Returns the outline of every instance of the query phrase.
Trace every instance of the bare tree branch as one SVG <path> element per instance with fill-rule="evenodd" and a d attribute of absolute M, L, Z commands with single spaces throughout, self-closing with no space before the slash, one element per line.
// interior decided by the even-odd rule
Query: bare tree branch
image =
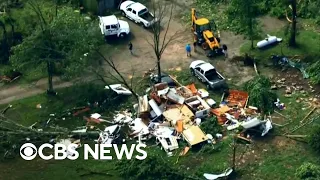
<path fill-rule="evenodd" d="M 119 71 L 112 59 L 110 58 L 111 57 L 107 58 L 98 50 L 96 50 L 97 54 L 103 59 L 105 63 L 107 63 L 110 68 L 115 72 L 117 76 L 113 75 L 111 72 L 107 75 L 109 75 L 115 79 L 118 82 L 126 86 L 132 94 L 133 94 L 137 101 L 139 101 L 139 97 L 137 93 L 135 92 L 133 87 L 132 86 L 132 82 L 130 85 L 125 78 Z"/>
<path fill-rule="evenodd" d="M 161 82 L 161 63 L 160 63 L 162 55 L 167 47 L 176 37 L 178 33 L 176 31 L 172 36 L 168 37 L 168 34 L 170 26 L 172 20 L 174 5 L 170 5 L 170 11 L 168 17 L 168 21 L 164 23 L 164 19 L 166 18 L 168 6 L 166 3 L 160 2 L 153 2 L 152 5 L 153 9 L 153 13 L 157 21 L 152 25 L 152 34 L 151 39 L 152 37 L 152 43 L 150 40 L 146 39 L 147 43 L 151 46 L 154 52 L 157 59 L 158 78 L 158 82 Z M 165 24 L 164 34 L 162 34 L 162 25 L 163 25 Z"/>

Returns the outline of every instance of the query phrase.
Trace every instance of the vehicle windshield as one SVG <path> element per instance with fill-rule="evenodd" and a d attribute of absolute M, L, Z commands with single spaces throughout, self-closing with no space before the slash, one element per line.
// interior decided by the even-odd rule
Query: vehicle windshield
<path fill-rule="evenodd" d="M 210 42 L 214 42 L 214 37 L 210 37 L 212 38 L 208 38 Z"/>
<path fill-rule="evenodd" d="M 207 30 L 211 30 L 211 27 L 209 23 L 204 25 L 198 26 L 198 27 L 197 31 L 200 32 L 206 31 Z"/>
<path fill-rule="evenodd" d="M 137 15 L 141 16 L 148 12 L 149 11 L 145 8 L 146 9 L 143 9 L 137 13 L 139 14 Z"/>

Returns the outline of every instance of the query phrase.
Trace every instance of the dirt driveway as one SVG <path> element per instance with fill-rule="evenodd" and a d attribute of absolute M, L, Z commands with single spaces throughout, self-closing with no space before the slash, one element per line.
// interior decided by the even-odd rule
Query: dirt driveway
<path fill-rule="evenodd" d="M 170 43 L 162 55 L 161 64 L 163 70 L 180 67 L 182 69 L 188 68 L 188 67 L 193 60 L 198 59 L 207 60 L 217 67 L 219 71 L 223 72 L 232 73 L 232 75 L 244 73 L 248 75 L 242 68 L 238 68 L 231 64 L 222 57 L 212 59 L 208 59 L 205 55 L 204 51 L 199 47 L 197 49 L 197 53 L 193 53 L 191 58 L 186 56 L 185 47 L 187 43 L 193 44 L 193 37 L 189 25 L 181 21 L 180 17 L 184 11 L 190 10 L 182 9 L 176 5 L 174 17 L 171 21 L 167 37 L 173 36 L 177 31 L 180 32 L 172 43 Z M 120 44 L 117 42 L 116 48 L 112 54 L 112 58 L 117 65 L 119 70 L 129 76 L 132 74 L 132 70 L 137 75 L 142 75 L 146 70 L 153 69 L 156 65 L 156 58 L 154 54 L 153 49 L 148 42 L 152 42 L 152 32 L 141 27 L 124 17 L 119 17 L 128 22 L 132 33 L 131 38 Z M 239 54 L 239 49 L 244 40 L 242 36 L 236 35 L 230 32 L 221 32 L 222 44 L 228 44 L 229 58 Z M 127 45 L 130 40 L 132 42 L 134 55 L 131 55 L 128 49 Z"/>
<path fill-rule="evenodd" d="M 186 57 L 185 46 L 188 42 L 192 44 L 192 34 L 189 25 L 184 23 L 180 18 L 183 13 L 190 10 L 187 6 L 191 7 L 190 3 L 182 6 L 176 6 L 175 12 L 168 33 L 168 37 L 172 36 L 176 31 L 182 32 L 175 39 L 175 41 L 170 44 L 163 53 L 161 61 L 162 70 L 165 71 L 169 69 L 176 68 L 186 69 L 193 60 L 198 59 L 206 60 L 213 64 L 220 72 L 230 80 L 235 78 L 242 79 L 236 82 L 240 84 L 245 81 L 250 79 L 254 73 L 251 68 L 241 67 L 231 63 L 222 57 L 212 59 L 208 59 L 202 50 L 198 47 L 198 53 L 192 53 L 192 58 Z M 156 59 L 152 47 L 148 44 L 147 39 L 151 42 L 152 33 L 149 31 L 135 24 L 129 20 L 123 17 L 118 17 L 125 20 L 129 23 L 132 34 L 129 40 L 123 42 L 117 41 L 110 45 L 114 46 L 112 53 L 106 54 L 107 57 L 111 55 L 119 70 L 129 77 L 134 70 L 135 76 L 142 76 L 144 72 L 155 67 L 156 65 Z M 1 87 L 0 100 L 0 104 L 6 104 L 16 100 L 28 97 L 45 92 L 46 88 L 46 78 L 34 83 L 36 86 L 25 86 L 17 85 Z M 229 32 L 222 31 L 221 34 L 222 43 L 228 45 L 229 57 L 239 54 L 239 48 L 244 42 L 243 37 Z M 74 83 L 68 82 L 63 82 L 56 80 L 54 82 L 55 88 L 59 88 L 71 86 Z M 128 49 L 127 45 L 130 40 L 132 42 L 133 46 L 134 55 L 131 55 Z M 105 66 L 106 70 L 109 67 Z"/>

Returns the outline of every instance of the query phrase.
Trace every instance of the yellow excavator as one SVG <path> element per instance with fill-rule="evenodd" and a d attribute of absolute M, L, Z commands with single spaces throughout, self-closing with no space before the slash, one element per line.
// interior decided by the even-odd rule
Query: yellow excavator
<path fill-rule="evenodd" d="M 215 35 L 211 26 L 212 24 L 215 31 L 216 30 L 216 26 L 214 22 L 210 22 L 207 18 L 198 18 L 197 16 L 196 11 L 193 7 L 191 10 L 192 22 L 192 31 L 194 34 L 194 42 L 202 47 L 206 52 L 208 57 L 210 57 L 223 54 L 223 50 L 227 50 L 227 46 L 225 45 L 220 46 L 220 35 L 218 31 L 217 36 L 217 38 Z"/>

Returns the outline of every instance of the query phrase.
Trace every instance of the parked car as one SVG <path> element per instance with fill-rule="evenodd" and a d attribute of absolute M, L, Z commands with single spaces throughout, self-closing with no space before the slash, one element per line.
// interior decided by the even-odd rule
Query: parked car
<path fill-rule="evenodd" d="M 167 74 L 163 72 L 161 72 L 161 83 L 167 83 L 169 87 L 176 87 L 177 85 L 171 77 Z M 150 75 L 150 79 L 152 83 L 152 84 L 156 84 L 158 80 L 158 75 L 156 72 L 154 75 L 154 73 Z"/>
<path fill-rule="evenodd" d="M 112 15 L 108 16 L 99 16 L 99 26 L 101 30 L 101 33 L 106 37 L 115 35 L 121 38 L 123 38 L 129 34 L 130 32 L 130 30 L 128 22 L 121 20 L 119 20 L 115 15 Z"/>
<path fill-rule="evenodd" d="M 191 73 L 204 83 L 207 84 L 207 88 L 210 89 L 214 89 L 223 88 L 221 89 L 227 88 L 227 85 L 224 77 L 217 71 L 216 70 L 214 66 L 209 63 L 202 60 L 195 60 L 197 61 L 193 61 L 190 65 L 190 69 Z"/>
<path fill-rule="evenodd" d="M 148 8 L 142 4 L 138 2 L 128 1 L 123 1 L 125 2 L 121 3 L 120 8 L 121 11 L 123 16 L 127 17 L 133 21 L 138 24 L 140 24 L 144 27 L 147 28 L 153 25 L 157 20 L 152 13 L 149 12 Z"/>

